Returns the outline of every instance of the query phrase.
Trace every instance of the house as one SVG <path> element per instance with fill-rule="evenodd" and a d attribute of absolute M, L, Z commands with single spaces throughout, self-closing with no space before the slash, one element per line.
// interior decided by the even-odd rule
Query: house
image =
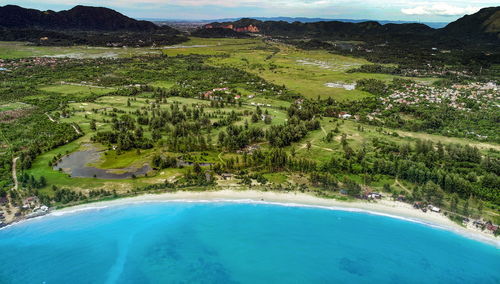
<path fill-rule="evenodd" d="M 429 204 L 428 209 L 433 212 L 440 213 L 441 211 L 441 209 L 432 205 L 430 205 Z"/>
<path fill-rule="evenodd" d="M 233 178 L 233 174 L 228 173 L 225 173 L 221 174 L 221 177 L 225 180 L 231 180 Z"/>
<path fill-rule="evenodd" d="M 494 232 L 498 230 L 498 226 L 496 226 L 490 223 L 489 222 L 486 226 L 486 230 L 487 229 L 493 232 Z"/>
<path fill-rule="evenodd" d="M 345 112 L 340 112 L 338 116 L 340 118 L 344 119 L 348 119 L 353 116 Z"/>
<path fill-rule="evenodd" d="M 240 154 L 246 153 L 249 154 L 253 154 L 253 152 L 254 152 L 260 148 L 260 146 L 258 145 L 250 145 L 243 148 L 244 149 L 237 150 L 237 153 Z"/>
<path fill-rule="evenodd" d="M 251 99 L 255 97 L 255 95 L 248 95 L 248 98 Z"/>
<path fill-rule="evenodd" d="M 23 209 L 26 205 L 28 209 L 29 208 L 30 208 L 38 203 L 38 201 L 39 201 L 37 197 L 34 196 L 26 198 L 23 202 Z"/>
<path fill-rule="evenodd" d="M 379 193 L 374 192 L 370 193 L 369 193 L 365 196 L 369 199 L 381 199 L 382 197 L 383 196 Z"/>
<path fill-rule="evenodd" d="M 240 99 L 242 97 L 239 95 L 237 95 L 233 98 L 236 100 Z"/>

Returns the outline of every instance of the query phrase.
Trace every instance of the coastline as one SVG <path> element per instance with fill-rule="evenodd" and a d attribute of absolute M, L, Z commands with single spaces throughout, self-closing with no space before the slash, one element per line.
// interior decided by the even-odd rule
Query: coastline
<path fill-rule="evenodd" d="M 447 230 L 468 238 L 495 246 L 500 249 L 500 239 L 471 226 L 465 227 L 458 225 L 442 214 L 428 211 L 424 213 L 420 210 L 415 209 L 409 204 L 397 201 L 379 200 L 372 202 L 358 200 L 350 202 L 318 197 L 310 194 L 297 192 L 283 192 L 248 190 L 236 190 L 225 189 L 214 191 L 178 191 L 170 193 L 147 194 L 104 201 L 94 202 L 57 209 L 44 216 L 59 216 L 89 210 L 97 210 L 113 206 L 121 206 L 131 204 L 171 202 L 224 202 L 266 204 L 287 206 L 308 207 L 356 212 L 379 215 L 422 224 L 436 228 Z M 41 218 L 37 217 L 30 220 Z"/>
<path fill-rule="evenodd" d="M 106 207 L 140 203 L 171 202 L 232 202 L 272 204 L 277 205 L 314 207 L 326 209 L 349 211 L 380 215 L 419 223 L 453 232 L 468 238 L 494 245 L 495 247 L 500 248 L 500 239 L 473 227 L 463 227 L 457 224 L 442 214 L 429 211 L 425 213 L 420 210 L 415 209 L 409 204 L 397 201 L 379 200 L 375 202 L 359 201 L 341 201 L 333 199 L 320 198 L 310 194 L 297 192 L 288 192 L 284 193 L 271 191 L 243 190 L 233 190 L 225 189 L 216 191 L 204 191 L 200 192 L 192 191 L 180 191 L 169 193 L 151 194 L 147 194 L 124 198 L 117 199 L 109 201 L 104 201 L 68 207 L 53 211 L 50 215 L 61 215 L 79 211 L 101 209 Z"/>

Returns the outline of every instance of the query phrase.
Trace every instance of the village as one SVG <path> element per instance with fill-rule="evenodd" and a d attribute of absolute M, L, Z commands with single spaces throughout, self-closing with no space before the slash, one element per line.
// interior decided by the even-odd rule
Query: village
<path fill-rule="evenodd" d="M 31 196 L 24 199 L 22 205 L 17 205 L 9 204 L 9 201 L 7 197 L 0 197 L 0 228 L 12 223 L 18 222 L 22 220 L 27 219 L 38 217 L 45 215 L 51 212 L 51 210 L 48 206 L 41 204 L 40 200 L 35 196 Z"/>
<path fill-rule="evenodd" d="M 380 99 L 385 106 L 385 110 L 389 110 L 398 105 L 414 105 L 427 106 L 430 104 L 445 104 L 450 107 L 458 110 L 465 111 L 482 110 L 490 108 L 496 108 L 500 107 L 499 103 L 500 97 L 499 88 L 494 82 L 484 83 L 456 84 L 450 88 L 429 86 L 421 83 L 413 82 L 403 86 L 403 90 L 396 90 L 387 97 L 381 97 Z"/>

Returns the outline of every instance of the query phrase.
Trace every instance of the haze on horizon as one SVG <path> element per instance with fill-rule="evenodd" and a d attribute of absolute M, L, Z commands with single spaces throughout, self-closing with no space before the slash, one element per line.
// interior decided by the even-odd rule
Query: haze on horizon
<path fill-rule="evenodd" d="M 259 0 L 129 0 L 111 0 L 107 1 L 93 0 L 6 0 L 0 0 L 0 6 L 11 4 L 29 8 L 60 11 L 69 9 L 76 5 L 100 6 L 114 9 L 128 16 L 136 18 L 151 18 L 192 20 L 249 17 L 299 17 L 359 19 L 416 21 L 427 22 L 450 22 L 467 14 L 472 14 L 482 8 L 498 5 L 498 0 L 481 0 L 477 1 L 457 0 L 444 1 L 428 0 L 424 1 L 396 0 Z"/>

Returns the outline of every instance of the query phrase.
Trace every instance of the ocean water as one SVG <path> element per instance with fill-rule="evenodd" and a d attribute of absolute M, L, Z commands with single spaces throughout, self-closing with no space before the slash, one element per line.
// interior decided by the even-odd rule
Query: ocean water
<path fill-rule="evenodd" d="M 303 207 L 294 207 L 264 204 L 171 202 L 124 205 L 57 216 L 46 216 L 0 230 L 0 283 L 260 283 L 500 283 L 500 251 L 497 247 L 462 237 L 451 232 L 408 221 L 370 214 Z"/>

